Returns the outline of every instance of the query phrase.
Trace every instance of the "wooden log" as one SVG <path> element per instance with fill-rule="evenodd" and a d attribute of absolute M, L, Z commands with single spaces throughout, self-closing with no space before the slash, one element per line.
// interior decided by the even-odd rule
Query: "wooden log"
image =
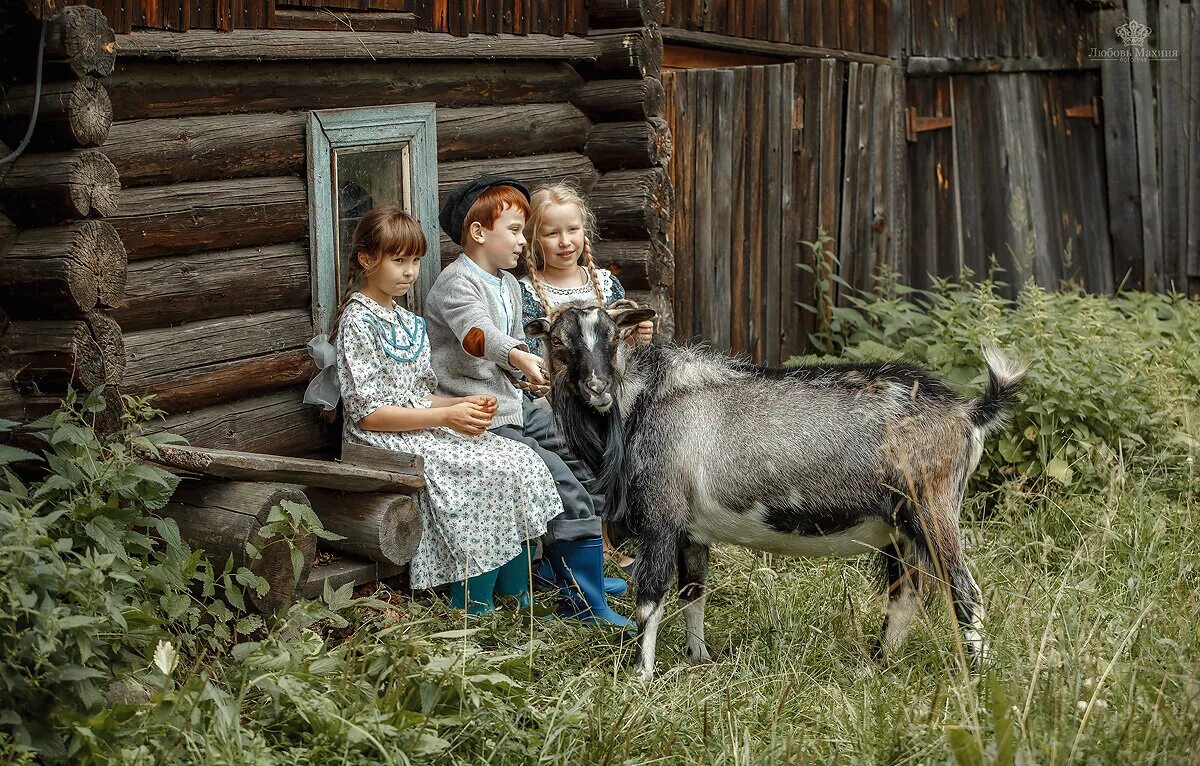
<path fill-rule="evenodd" d="M 113 72 L 116 50 L 115 37 L 102 11 L 83 5 L 64 6 L 57 0 L 49 0 L 34 15 L 39 22 L 48 13 L 51 17 L 46 28 L 43 64 L 43 82 L 49 83 L 89 76 L 105 76 Z M 0 6 L 0 29 L 8 26 L 0 42 L 0 62 L 10 81 L 31 82 L 35 80 L 39 45 L 42 37 L 40 23 L 29 23 L 28 18 L 13 18 L 10 8 Z"/>
<path fill-rule="evenodd" d="M 19 226 L 26 228 L 93 216 L 111 216 L 117 211 L 120 183 L 116 168 L 101 152 L 90 149 L 80 151 L 42 154 L 26 153 L 13 163 L 0 186 L 0 205 L 11 220 Z"/>
<path fill-rule="evenodd" d="M 125 62 L 104 82 L 112 100 L 115 120 L 195 115 L 337 108 L 431 101 L 442 107 L 561 102 L 569 101 L 582 84 L 582 77 L 567 63 L 546 61 L 476 62 L 404 61 L 356 62 L 327 62 L 318 67 L 304 62 L 280 62 L 231 66 L 224 64 L 196 64 L 184 68 L 170 63 Z"/>
<path fill-rule="evenodd" d="M 343 441 L 341 447 L 341 460 L 348 464 L 368 466 L 390 471 L 423 475 L 424 469 L 424 462 L 422 456 L 415 454 L 392 450 L 354 442 Z"/>
<path fill-rule="evenodd" d="M 310 307 L 310 254 L 304 242 L 135 261 L 129 266 L 124 308 L 113 310 L 112 315 L 126 332 L 249 313 Z"/>
<path fill-rule="evenodd" d="M 421 517 L 416 499 L 409 494 L 349 493 L 307 486 L 305 492 L 326 529 L 344 538 L 325 543 L 331 548 L 384 564 L 407 564 L 415 553 L 422 535 Z"/>
<path fill-rule="evenodd" d="M 587 38 L 599 44 L 599 56 L 593 61 L 579 67 L 589 79 L 618 79 L 658 77 L 662 69 L 663 55 L 663 37 L 657 27 L 646 27 L 615 30 L 594 31 Z"/>
<path fill-rule="evenodd" d="M 672 153 L 672 140 L 669 128 L 665 120 L 657 117 L 645 121 L 600 123 L 594 126 L 589 134 L 585 152 L 597 169 L 603 171 L 627 168 L 665 167 L 669 161 Z"/>
<path fill-rule="evenodd" d="M 154 394 L 153 405 L 167 412 L 183 412 L 267 394 L 289 387 L 306 384 L 315 376 L 317 370 L 307 350 L 301 349 L 268 354 L 256 357 L 218 362 L 192 370 L 175 378 L 160 381 L 150 386 L 138 389 L 126 388 L 128 392 Z"/>
<path fill-rule="evenodd" d="M 828 47 L 795 44 L 755 39 L 749 36 L 735 36 L 681 28 L 663 28 L 661 35 L 666 42 L 694 48 L 763 57 L 772 57 L 780 61 L 810 58 L 834 59 L 889 66 L 896 66 L 897 62 L 886 57 L 840 48 L 836 36 L 825 41 Z M 835 19 L 851 14 L 831 12 L 836 6 L 829 6 L 826 11 Z"/>
<path fill-rule="evenodd" d="M 571 36 L 527 35 L 490 35 L 474 34 L 464 37 L 428 32 L 378 32 L 362 35 L 353 30 L 236 29 L 229 31 L 194 29 L 183 35 L 167 31 L 140 31 L 119 37 L 118 47 L 122 57 L 167 60 L 177 62 L 225 62 L 287 60 L 339 60 L 446 59 L 518 60 L 547 59 L 575 61 L 595 59 L 599 53 L 599 47 L 589 39 Z"/>
<path fill-rule="evenodd" d="M 588 0 L 587 7 L 589 27 L 593 29 L 620 27 L 642 27 L 661 24 L 663 20 L 665 4 L 664 0 Z"/>
<path fill-rule="evenodd" d="M 644 241 L 612 241 L 600 240 L 594 244 L 593 255 L 597 266 L 609 269 L 617 277 L 626 290 L 649 290 L 651 281 L 651 274 L 656 268 L 656 261 L 661 260 L 662 245 L 656 242 Z"/>
<path fill-rule="evenodd" d="M 32 396 L 62 395 L 70 385 L 77 389 L 90 390 L 101 385 L 117 386 L 121 383 L 125 367 L 123 346 L 120 328 L 112 319 L 93 311 L 86 320 L 17 321 L 11 323 L 4 337 L 4 343 L 9 355 L 6 362 L 19 389 Z"/>
<path fill-rule="evenodd" d="M 36 126 L 30 145 L 34 150 L 63 149 L 97 146 L 105 141 L 112 123 L 112 105 L 107 92 L 99 80 L 93 77 L 85 77 L 81 79 L 43 85 Z M 34 87 L 30 85 L 18 85 L 9 89 L 0 103 L 0 126 L 5 140 L 15 145 L 21 141 L 30 121 L 35 99 Z"/>
<path fill-rule="evenodd" d="M 335 590 L 350 582 L 356 587 L 402 575 L 406 570 L 407 566 L 384 564 L 353 558 L 343 558 L 322 565 L 313 567 L 306 582 L 303 586 L 301 593 L 305 598 L 320 599 L 326 583 Z"/>
<path fill-rule="evenodd" d="M 673 214 L 674 198 L 669 179 L 662 168 L 637 170 L 620 170 L 604 174 L 592 189 L 589 197 L 601 236 L 627 240 L 654 239 L 665 233 Z"/>
<path fill-rule="evenodd" d="M 35 318 L 80 315 L 99 306 L 121 306 L 125 289 L 127 257 L 119 236 L 110 223 L 96 221 L 84 221 L 64 226 L 21 231 L 0 258 L 0 301 L 13 317 Z"/>
<path fill-rule="evenodd" d="M 302 484 L 338 492 L 408 494 L 426 489 L 426 483 L 421 473 L 411 470 L 386 470 L 342 462 L 276 456 L 207 448 L 168 445 L 159 448 L 159 455 L 145 458 L 172 469 L 225 479 Z"/>
<path fill-rule="evenodd" d="M 181 183 L 168 186 L 125 189 L 121 194 L 121 215 L 110 219 L 120 235 L 131 260 L 219 249 L 229 249 L 292 242 L 304 239 L 308 231 L 308 200 L 304 182 L 298 178 L 286 177 Z"/>
<path fill-rule="evenodd" d="M 251 588 L 246 594 L 249 603 L 261 612 L 272 613 L 288 605 L 294 599 L 298 585 L 307 582 L 316 551 L 315 538 L 310 533 L 293 542 L 301 552 L 304 562 L 297 582 L 291 559 L 289 544 L 280 536 L 265 538 L 260 534 L 273 508 L 286 501 L 308 505 L 308 500 L 298 487 L 283 484 L 196 479 L 182 481 L 168 505 L 156 512 L 160 517 L 174 519 L 183 537 L 193 548 L 202 550 L 216 568 L 221 569 L 232 556 L 233 568 L 246 567 L 269 583 L 270 591 L 260 598 Z M 247 542 L 259 551 L 259 558 L 252 560 L 246 550 Z"/>
<path fill-rule="evenodd" d="M 284 310 L 195 322 L 175 327 L 129 332 L 125 337 L 127 363 L 125 381 L 128 390 L 154 394 L 162 386 L 177 388 L 190 379 L 205 377 L 224 370 L 230 362 L 244 362 L 284 351 L 302 349 L 312 335 L 311 313 L 305 309 Z M 262 386 L 260 381 L 221 376 L 226 379 L 231 391 L 240 393 L 243 386 Z"/>
<path fill-rule="evenodd" d="M 631 120 L 643 120 L 664 115 L 665 93 L 661 80 L 653 77 L 619 80 L 596 80 L 586 83 L 572 102 L 582 110 L 585 115 L 596 122 Z"/>
<path fill-rule="evenodd" d="M 504 158 L 481 161 L 465 161 L 440 164 L 438 169 L 439 199 L 441 204 L 455 188 L 485 173 L 512 176 L 533 189 L 540 185 L 570 180 L 585 193 L 596 184 L 598 175 L 590 160 L 583 155 L 572 153 L 557 153 L 527 157 Z"/>
<path fill-rule="evenodd" d="M 223 404 L 169 417 L 161 425 L 159 430 L 180 435 L 196 446 L 280 455 L 308 455 L 320 449 L 326 444 L 326 425 L 320 418 L 315 407 L 302 403 L 303 387 Z"/>
<path fill-rule="evenodd" d="M 305 136 L 307 112 L 276 114 L 224 115 L 140 120 L 115 124 L 101 151 L 115 164 L 124 187 L 196 181 L 263 176 L 303 175 L 305 168 Z M 437 110 L 438 161 L 582 150 L 591 124 L 575 107 L 565 104 L 534 104 Z"/>

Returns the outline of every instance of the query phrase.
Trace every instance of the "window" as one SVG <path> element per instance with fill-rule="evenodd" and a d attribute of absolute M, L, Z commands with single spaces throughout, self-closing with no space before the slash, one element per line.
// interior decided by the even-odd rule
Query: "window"
<path fill-rule="evenodd" d="M 345 290 L 352 234 L 360 218 L 375 205 L 394 203 L 419 220 L 429 243 L 418 283 L 408 297 L 408 308 L 419 312 L 425 295 L 440 271 L 435 120 L 433 104 L 419 104 L 313 111 L 309 114 L 308 137 L 311 266 L 314 325 L 318 333 L 327 332 Z"/>

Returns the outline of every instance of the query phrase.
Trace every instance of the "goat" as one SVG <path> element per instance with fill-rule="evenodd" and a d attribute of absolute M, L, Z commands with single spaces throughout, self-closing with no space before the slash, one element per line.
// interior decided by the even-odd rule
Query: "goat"
<path fill-rule="evenodd" d="M 877 654 L 898 650 L 919 611 L 922 578 L 932 577 L 948 586 L 951 604 L 973 662 L 985 653 L 979 588 L 965 564 L 959 528 L 960 507 L 968 480 L 982 456 L 985 436 L 997 426 L 1018 390 L 1025 371 L 994 350 L 984 350 L 990 380 L 984 396 L 966 401 L 930 372 L 908 364 L 820 364 L 778 369 L 760 367 L 701 349 L 661 344 L 633 347 L 621 341 L 624 330 L 655 315 L 649 308 L 608 313 L 595 308 L 571 307 L 526 325 L 527 336 L 545 338 L 552 407 L 566 443 L 607 484 L 605 518 L 621 523 L 636 540 L 638 554 L 635 568 L 638 672 L 645 681 L 653 677 L 656 637 L 673 571 L 677 570 L 690 661 L 710 661 L 704 638 L 705 585 L 711 544 L 730 543 L 775 553 L 805 556 L 880 554 L 890 588 Z"/>

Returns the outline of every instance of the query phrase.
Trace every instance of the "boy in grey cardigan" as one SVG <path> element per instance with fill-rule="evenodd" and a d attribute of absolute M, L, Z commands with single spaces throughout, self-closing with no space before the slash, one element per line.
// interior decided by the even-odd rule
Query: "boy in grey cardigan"
<path fill-rule="evenodd" d="M 565 512 L 550 521 L 543 548 L 558 580 L 569 614 L 590 622 L 629 627 L 629 621 L 612 610 L 606 600 L 600 522 L 594 502 L 583 483 L 591 478 L 590 472 L 568 452 L 549 413 L 537 407 L 516 388 L 502 370 L 519 371 L 533 382 L 544 383 L 540 357 L 529 352 L 522 325 L 521 293 L 516 279 L 505 270 L 516 267 L 525 244 L 524 227 L 530 211 L 528 190 L 517 180 L 483 176 L 453 191 L 438 216 L 444 232 L 465 251 L 439 275 L 427 298 L 425 315 L 433 368 L 438 380 L 438 395 L 453 396 L 488 394 L 499 401 L 491 432 L 527 444 L 545 461 L 555 480 Z"/>

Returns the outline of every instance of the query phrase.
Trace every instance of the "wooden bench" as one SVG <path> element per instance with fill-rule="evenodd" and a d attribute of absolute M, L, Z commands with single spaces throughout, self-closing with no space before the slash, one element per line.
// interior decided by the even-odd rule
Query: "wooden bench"
<path fill-rule="evenodd" d="M 272 586 L 264 597 L 250 596 L 253 607 L 271 613 L 290 604 L 296 596 L 319 598 L 326 580 L 335 588 L 350 582 L 360 585 L 403 574 L 419 543 L 422 532 L 417 498 L 426 489 L 422 457 L 358 444 L 343 443 L 341 461 L 330 461 L 184 446 L 161 446 L 159 454 L 142 456 L 184 477 L 178 489 L 159 515 L 176 520 L 183 538 L 221 567 L 232 555 L 235 566 L 247 566 Z M 304 562 L 299 582 L 294 578 L 289 545 L 279 537 L 264 539 L 260 534 L 272 510 L 286 500 L 309 505 L 327 528 L 344 539 L 322 543 L 344 555 L 323 565 L 315 565 L 317 541 L 311 533 L 293 541 Z M 260 556 L 253 560 L 246 552 L 246 542 L 258 549 Z"/>

